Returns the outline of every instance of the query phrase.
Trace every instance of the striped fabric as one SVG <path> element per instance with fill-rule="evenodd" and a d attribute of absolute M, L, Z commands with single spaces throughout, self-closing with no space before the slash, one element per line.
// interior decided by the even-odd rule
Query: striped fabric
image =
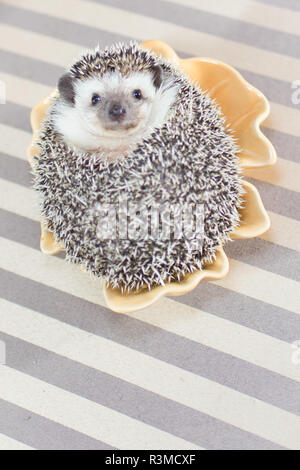
<path fill-rule="evenodd" d="M 6 355 L 0 368 L 0 449 L 300 449 L 300 361 L 295 342 L 300 340 L 300 161 L 300 106 L 292 102 L 292 82 L 300 79 L 300 4 L 298 0 L 153 0 L 149 1 L 117 0 L 0 0 L 0 79 L 6 84 L 6 104 L 0 104 L 0 340 L 5 343 Z M 195 55 L 218 58 L 236 67 L 247 80 L 264 92 L 271 102 L 271 114 L 262 128 L 276 147 L 279 156 L 278 165 L 272 169 L 248 170 L 247 175 L 259 190 L 272 219 L 272 230 L 257 239 L 235 241 L 225 250 L 230 257 L 230 274 L 221 281 L 201 284 L 191 293 L 182 297 L 166 298 L 144 311 L 127 315 L 117 315 L 106 308 L 99 285 L 75 267 L 65 264 L 62 256 L 47 257 L 39 251 L 39 218 L 36 199 L 30 186 L 30 171 L 24 155 L 30 139 L 29 111 L 53 88 L 63 71 L 84 48 L 130 39 L 160 39 L 166 41 L 183 57 Z"/>

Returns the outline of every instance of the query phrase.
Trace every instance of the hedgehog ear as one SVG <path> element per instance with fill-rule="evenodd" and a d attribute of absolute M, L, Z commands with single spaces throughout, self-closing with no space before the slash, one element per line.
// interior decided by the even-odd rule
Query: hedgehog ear
<path fill-rule="evenodd" d="M 65 73 L 59 80 L 58 84 L 58 88 L 60 95 L 60 97 L 64 99 L 67 103 L 74 105 L 75 103 L 74 77 L 69 73 Z"/>
<path fill-rule="evenodd" d="M 162 82 L 163 72 L 163 71 L 162 67 L 160 65 L 156 65 L 151 68 L 151 69 L 153 77 L 153 83 L 156 88 L 159 88 Z"/>

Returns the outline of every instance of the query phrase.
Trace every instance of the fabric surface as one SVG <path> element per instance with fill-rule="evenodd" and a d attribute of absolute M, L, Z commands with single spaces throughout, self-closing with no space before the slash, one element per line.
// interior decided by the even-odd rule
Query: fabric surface
<path fill-rule="evenodd" d="M 297 1 L 209 0 L 154 0 L 150 2 L 127 0 L 0 0 L 0 79 L 6 90 L 6 103 L 0 105 L 0 363 L 0 449 L 300 449 L 300 341 L 300 207 L 299 182 L 300 106 L 297 91 L 300 82 L 300 8 Z M 222 281 L 201 283 L 193 292 L 181 297 L 165 298 L 143 311 L 126 315 L 115 314 L 106 308 L 99 283 L 91 280 L 76 267 L 65 263 L 63 255 L 48 257 L 39 251 L 39 217 L 36 199 L 31 188 L 30 170 L 25 155 L 31 136 L 30 109 L 52 90 L 62 72 L 85 48 L 130 40 L 160 39 L 171 45 L 181 57 L 202 56 L 220 59 L 237 68 L 248 81 L 265 93 L 271 104 L 271 114 L 263 124 L 263 132 L 270 138 L 278 153 L 278 162 L 274 168 L 247 171 L 247 179 L 257 187 L 273 224 L 267 233 L 256 239 L 235 241 L 225 247 L 230 259 L 230 272 Z"/>

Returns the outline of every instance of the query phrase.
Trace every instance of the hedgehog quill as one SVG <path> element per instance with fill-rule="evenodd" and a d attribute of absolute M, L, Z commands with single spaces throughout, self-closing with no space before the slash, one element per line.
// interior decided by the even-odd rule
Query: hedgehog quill
<path fill-rule="evenodd" d="M 68 261 L 81 265 L 93 275 L 106 279 L 109 285 L 130 291 L 162 284 L 176 280 L 212 261 L 219 246 L 230 240 L 230 235 L 238 224 L 243 192 L 236 145 L 219 108 L 199 87 L 189 82 L 176 66 L 134 43 L 116 45 L 106 49 L 90 51 L 80 58 L 58 82 L 59 97 L 54 98 L 40 132 L 40 154 L 34 163 L 34 186 L 40 196 L 42 214 L 57 242 L 63 245 Z M 201 231 L 195 230 L 195 217 L 185 218 L 185 228 L 194 235 L 188 238 L 180 230 L 175 237 L 177 211 L 187 207 L 202 208 Z M 99 236 L 99 228 L 107 223 L 108 207 L 114 207 L 114 229 L 109 236 Z M 136 209 L 122 215 L 124 201 Z M 166 221 L 170 228 L 167 235 L 161 236 L 160 230 Z M 156 230 L 150 230 L 153 225 L 153 213 L 157 213 Z M 201 237 L 201 244 L 194 244 Z"/>

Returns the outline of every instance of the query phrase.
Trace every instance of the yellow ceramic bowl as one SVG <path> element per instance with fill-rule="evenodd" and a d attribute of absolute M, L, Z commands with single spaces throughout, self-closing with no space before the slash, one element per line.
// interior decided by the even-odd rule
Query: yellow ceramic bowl
<path fill-rule="evenodd" d="M 235 69 L 220 61 L 207 58 L 198 58 L 180 59 L 168 45 L 160 41 L 146 41 L 142 46 L 174 62 L 182 69 L 189 79 L 197 84 L 211 96 L 220 106 L 230 128 L 234 131 L 234 135 L 241 150 L 240 155 L 240 165 L 242 169 L 263 167 L 274 164 L 276 160 L 276 153 L 272 145 L 262 132 L 259 126 L 269 113 L 269 106 L 268 102 L 262 93 L 248 83 Z M 222 278 L 228 273 L 229 263 L 223 248 L 219 246 L 214 263 L 206 265 L 203 269 L 186 275 L 181 281 L 175 281 L 168 283 L 164 286 L 155 286 L 149 290 L 145 288 L 136 292 L 122 293 L 120 289 L 108 287 L 104 281 L 104 294 L 108 307 L 117 312 L 124 313 L 142 309 L 152 304 L 161 297 L 167 295 L 182 295 L 192 290 L 203 280 L 214 280 Z M 232 238 L 250 238 L 260 235 L 269 229 L 270 221 L 257 190 L 253 185 L 248 182 L 244 181 L 244 205 L 240 212 L 241 218 L 240 224 L 232 235 Z M 38 149 L 35 144 L 35 139 L 38 134 L 40 125 L 51 98 L 58 91 L 55 91 L 32 110 L 31 121 L 34 133 L 32 142 L 28 150 L 28 158 L 31 164 L 33 156 L 38 154 Z M 52 233 L 47 230 L 46 224 L 42 222 L 41 250 L 48 254 L 53 254 L 63 249 L 55 243 Z"/>

